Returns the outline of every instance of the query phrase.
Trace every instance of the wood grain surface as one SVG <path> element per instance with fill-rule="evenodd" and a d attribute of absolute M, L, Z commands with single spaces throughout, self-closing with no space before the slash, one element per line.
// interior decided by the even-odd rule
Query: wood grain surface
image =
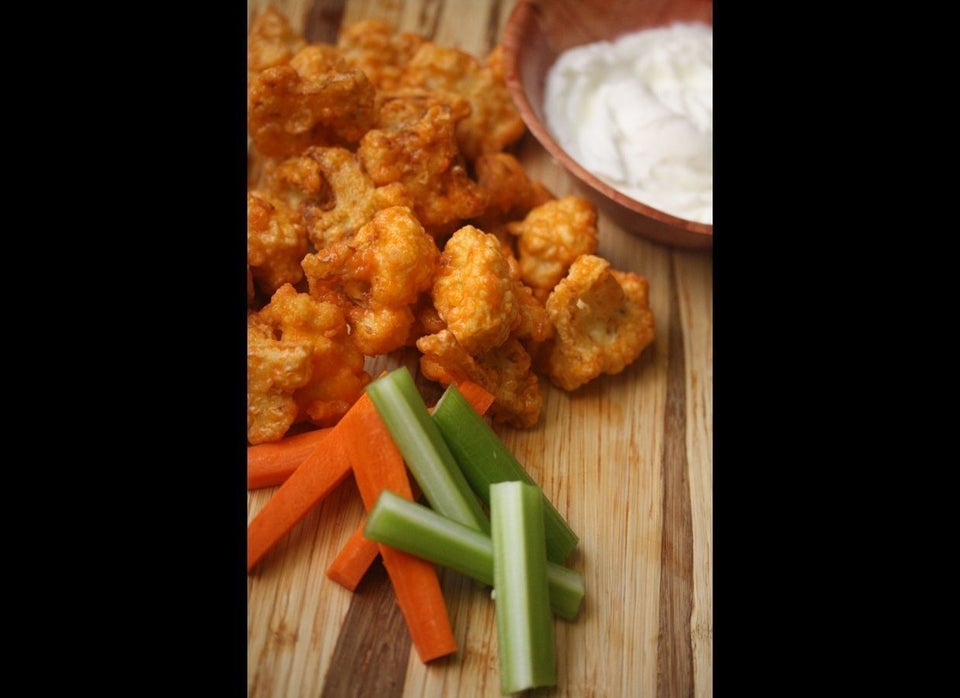
<path fill-rule="evenodd" d="M 617 267 L 648 277 L 657 338 L 638 360 L 619 375 L 600 378 L 569 394 L 542 382 L 545 403 L 539 425 L 527 431 L 498 427 L 497 431 L 582 539 L 567 563 L 585 576 L 586 598 L 577 621 L 554 621 L 558 685 L 529 692 L 534 695 L 618 698 L 628 696 L 713 696 L 712 578 L 713 254 L 671 249 L 627 233 L 600 214 L 598 253 Z M 359 522 L 364 509 L 351 477 L 346 480 L 281 542 L 247 578 L 247 696 L 458 696 L 500 696 L 494 609 L 488 593 L 463 575 L 441 570 L 441 579 L 459 649 L 456 654 L 424 665 L 416 655 L 379 559 L 354 593 L 326 579 L 324 570 Z M 274 0 L 274 4 L 309 41 L 334 41 L 339 26 L 369 17 L 387 18 L 401 30 L 418 32 L 437 42 L 483 57 L 498 40 L 514 0 Z M 517 149 L 529 172 L 559 196 L 576 192 L 575 184 L 528 135 Z M 254 517 L 275 490 L 269 487 L 248 494 L 248 521 Z M 404 363 L 417 372 L 416 353 L 378 360 L 385 367 Z M 267 2 L 248 0 L 248 18 Z"/>

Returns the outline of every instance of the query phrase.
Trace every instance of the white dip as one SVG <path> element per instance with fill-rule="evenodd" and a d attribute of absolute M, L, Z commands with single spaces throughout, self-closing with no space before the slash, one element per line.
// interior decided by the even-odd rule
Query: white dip
<path fill-rule="evenodd" d="M 580 165 L 629 197 L 674 216 L 712 224 L 713 181 L 712 100 L 712 25 L 689 23 L 648 29 L 626 34 L 611 42 L 604 41 L 576 47 L 561 54 L 548 73 L 545 89 L 545 113 L 548 127 L 557 141 Z"/>

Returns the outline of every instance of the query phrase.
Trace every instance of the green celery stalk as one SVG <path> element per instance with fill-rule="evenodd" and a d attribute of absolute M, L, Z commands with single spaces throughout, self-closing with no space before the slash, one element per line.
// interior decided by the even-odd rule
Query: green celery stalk
<path fill-rule="evenodd" d="M 494 483 L 490 487 L 491 538 L 493 547 L 494 593 L 501 689 L 503 695 L 533 688 L 556 685 L 556 670 L 547 579 L 543 494 L 537 486 L 517 480 Z"/>
<path fill-rule="evenodd" d="M 485 420 L 473 409 L 454 384 L 450 384 L 434 408 L 432 416 L 470 486 L 489 509 L 490 503 L 489 487 L 496 482 L 519 480 L 531 485 L 538 486 Z M 547 556 L 550 561 L 562 563 L 578 543 L 579 538 L 544 494 Z"/>
<path fill-rule="evenodd" d="M 437 565 L 457 571 L 483 584 L 494 585 L 493 543 L 490 536 L 448 518 L 421 504 L 409 500 L 389 490 L 383 490 L 368 514 L 364 530 L 365 537 L 422 558 Z M 585 594 L 583 577 L 573 569 L 548 562 L 546 570 L 551 610 L 564 620 L 575 620 Z"/>
<path fill-rule="evenodd" d="M 366 390 L 428 502 L 438 512 L 456 521 L 489 534 L 490 523 L 476 495 L 467 481 L 439 428 L 434 421 L 407 368 L 403 366 L 390 372 L 367 385 Z"/>

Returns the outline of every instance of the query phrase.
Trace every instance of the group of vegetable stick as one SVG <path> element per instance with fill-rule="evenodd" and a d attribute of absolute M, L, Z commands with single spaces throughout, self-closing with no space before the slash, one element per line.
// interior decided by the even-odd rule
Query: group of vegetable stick
<path fill-rule="evenodd" d="M 335 426 L 248 447 L 247 488 L 279 487 L 247 528 L 247 569 L 250 574 L 270 549 L 352 472 L 367 514 L 328 567 L 326 577 L 352 591 L 380 554 L 418 655 L 423 663 L 455 652 L 457 648 L 436 567 L 448 567 L 493 587 L 503 694 L 557 683 L 552 638 L 552 614 L 571 621 L 577 616 L 584 594 L 582 575 L 562 564 L 579 539 L 483 418 L 494 397 L 476 383 L 450 384 L 433 409 L 427 408 L 407 368 L 403 367 L 379 376 Z"/>

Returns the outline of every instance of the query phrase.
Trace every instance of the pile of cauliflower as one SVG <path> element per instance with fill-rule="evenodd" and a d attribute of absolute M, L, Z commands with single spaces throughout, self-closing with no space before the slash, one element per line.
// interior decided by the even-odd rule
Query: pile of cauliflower
<path fill-rule="evenodd" d="M 646 278 L 613 268 L 597 254 L 597 213 L 592 202 L 576 196 L 557 197 L 531 178 L 509 149 L 526 131 L 505 86 L 499 45 L 483 62 L 457 49 L 441 47 L 414 33 L 397 33 L 385 22 L 365 21 L 343 29 L 335 45 L 307 43 L 278 11 L 269 8 L 253 18 L 248 43 L 248 223 L 247 227 L 248 379 L 248 440 L 251 445 L 281 439 L 295 424 L 335 425 L 373 379 L 365 370 L 366 359 L 416 346 L 423 376 L 444 386 L 467 379 L 482 385 L 496 397 L 489 413 L 496 422 L 527 429 L 538 422 L 542 406 L 540 376 L 570 392 L 598 376 L 621 372 L 655 339 Z"/>

